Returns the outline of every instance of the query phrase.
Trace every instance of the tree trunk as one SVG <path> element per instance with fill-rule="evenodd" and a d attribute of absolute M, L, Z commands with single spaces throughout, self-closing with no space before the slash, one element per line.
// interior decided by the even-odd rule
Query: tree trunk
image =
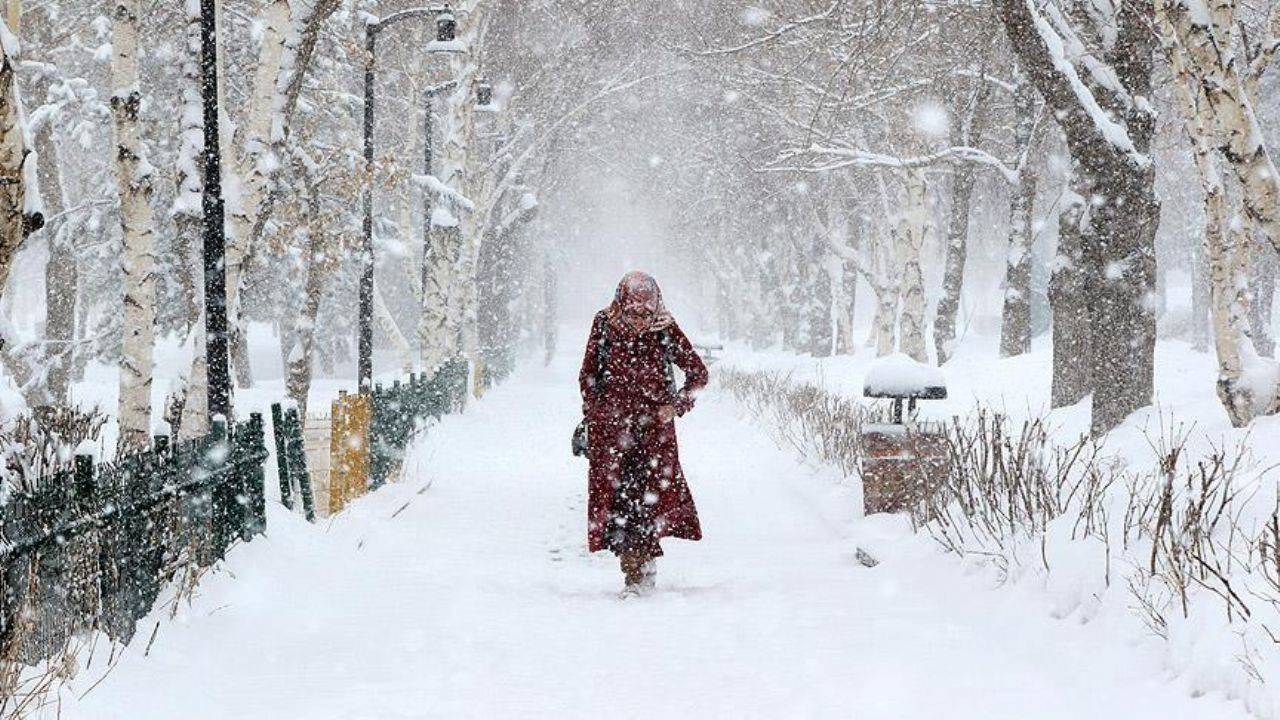
<path fill-rule="evenodd" d="M 809 299 L 809 351 L 815 357 L 830 357 L 833 351 L 833 311 L 834 305 L 832 271 L 833 256 L 825 246 L 825 239 L 819 239 L 814 244 L 814 256 L 811 271 L 811 295 Z"/>
<path fill-rule="evenodd" d="M 907 173 L 907 209 L 903 219 L 903 228 L 899 235 L 902 273 L 902 310 L 900 320 L 900 341 L 902 351 L 920 363 L 928 363 L 928 354 L 926 344 L 924 283 L 921 262 L 921 255 L 929 221 L 927 186 L 922 172 L 917 170 Z"/>
<path fill-rule="evenodd" d="M 183 106 L 179 116 L 179 161 L 177 165 L 176 191 L 172 209 L 175 233 L 186 260 L 186 271 L 180 281 L 191 304 L 190 313 L 189 340 L 193 353 L 187 381 L 179 426 L 183 438 L 199 437 L 208 431 L 208 394 L 205 334 L 194 330 L 196 322 L 203 325 L 203 221 L 202 212 L 203 176 L 200 170 L 204 148 L 201 63 L 202 41 L 201 15 L 198 2 L 187 5 L 185 51 L 181 72 Z"/>
<path fill-rule="evenodd" d="M 900 294 L 895 249 L 902 241 L 897 239 L 898 228 L 886 232 L 882 229 L 876 231 L 872 248 L 872 265 L 871 280 L 876 299 L 876 308 L 872 326 L 870 342 L 876 349 L 877 358 L 891 354 L 896 350 L 896 332 L 898 304 Z"/>
<path fill-rule="evenodd" d="M 996 0 L 996 6 L 1012 48 L 1064 133 L 1084 189 L 1081 195 L 1091 200 L 1090 223 L 1084 255 L 1092 271 L 1099 273 L 1097 287 L 1090 300 L 1092 388 L 1092 431 L 1097 436 L 1119 425 L 1129 414 L 1151 403 L 1154 375 L 1155 319 L 1147 304 L 1154 287 L 1154 240 L 1159 208 L 1154 191 L 1154 167 L 1148 154 L 1155 125 L 1149 106 L 1136 100 L 1151 97 L 1151 76 L 1154 55 L 1151 0 L 1135 0 L 1117 7 L 1115 14 L 1115 38 L 1104 65 L 1112 71 L 1127 104 L 1109 88 L 1095 88 L 1107 94 L 1101 102 L 1079 78 L 1090 73 L 1076 69 L 1059 51 L 1064 42 L 1035 4 L 1021 0 Z M 1118 121 L 1101 107 L 1105 102 L 1122 119 Z M 1047 37 L 1052 36 L 1057 49 L 1051 49 Z"/>
<path fill-rule="evenodd" d="M 480 244 L 479 227 L 471 207 L 465 205 L 461 198 L 470 198 L 480 179 L 470 166 L 475 158 L 475 84 L 479 71 L 478 43 L 482 40 L 488 4 L 485 0 L 469 0 L 455 8 L 459 26 L 468 29 L 469 52 L 450 54 L 450 77 L 457 83 L 446 99 L 442 130 L 441 180 L 450 190 L 433 214 L 433 226 L 442 229 L 431 234 L 436 245 L 432 250 L 419 332 L 424 372 L 432 373 L 451 358 L 474 351 L 474 272 Z"/>
<path fill-rule="evenodd" d="M 1010 238 L 1007 255 L 1000 346 L 1000 357 L 1011 357 L 1030 351 L 1031 327 L 1031 275 L 1032 247 L 1034 240 L 1034 201 L 1039 177 L 1033 168 L 1030 156 L 1035 143 L 1036 125 L 1036 92 L 1020 72 L 1014 100 L 1015 108 L 1014 149 L 1020 159 L 1018 165 L 1018 183 L 1010 192 Z"/>
<path fill-rule="evenodd" d="M 1011 235 L 1007 255 L 1000 344 L 1000 357 L 1010 357 L 1029 352 L 1031 336 L 1031 280 L 1032 246 L 1034 239 L 1034 201 L 1037 185 L 1037 174 L 1029 167 L 1024 167 L 1020 173 L 1018 186 L 1010 189 L 1013 196 L 1010 206 L 1010 225 Z"/>
<path fill-rule="evenodd" d="M 319 310 L 323 295 L 324 279 L 327 272 L 326 255 L 328 242 L 326 232 L 318 225 L 322 222 L 317 206 L 314 201 L 307 252 L 304 299 L 296 329 L 295 341 L 289 355 L 287 369 L 286 392 L 298 407 L 300 417 L 305 418 L 313 375 L 314 341 Z"/>
<path fill-rule="evenodd" d="M 1186 70 L 1194 77 L 1213 123 L 1224 155 L 1242 186 L 1245 213 L 1263 234 L 1276 252 L 1280 252 L 1280 176 L 1267 148 L 1248 93 L 1239 71 L 1240 63 L 1234 53 L 1233 29 L 1235 25 L 1236 0 L 1213 0 L 1207 4 L 1209 23 L 1205 23 L 1200 11 L 1187 6 L 1187 0 L 1158 0 L 1168 17 L 1177 40 L 1177 49 L 1187 54 Z"/>
<path fill-rule="evenodd" d="M 1188 60 L 1197 61 L 1203 59 L 1187 54 L 1174 38 L 1187 35 L 1187 31 L 1175 28 L 1178 15 L 1167 12 L 1168 6 L 1161 0 L 1159 19 L 1161 28 L 1172 49 L 1170 60 L 1175 77 L 1175 90 L 1204 197 L 1205 241 L 1208 252 L 1210 313 L 1215 348 L 1219 364 L 1217 392 L 1233 425 L 1239 427 L 1248 423 L 1254 416 L 1254 400 L 1250 388 L 1242 380 L 1244 362 L 1254 354 L 1247 324 L 1249 302 L 1246 279 L 1248 272 L 1249 245 L 1246 233 L 1230 220 L 1226 194 L 1218 169 L 1212 132 L 1222 129 L 1216 125 L 1213 106 Z"/>
<path fill-rule="evenodd" d="M 1084 254 L 1088 229 L 1085 200 L 1073 192 L 1059 218 L 1059 238 L 1057 255 L 1049 286 L 1049 296 L 1053 321 L 1053 370 L 1051 392 L 1051 407 L 1055 408 L 1073 405 L 1084 399 L 1092 390 L 1088 299 L 1091 295 L 1090 280 L 1091 271 Z"/>
<path fill-rule="evenodd" d="M 181 416 L 179 436 L 183 439 L 192 439 L 202 437 L 209 433 L 208 377 L 206 325 L 202 314 L 189 331 L 190 337 L 187 342 L 192 354 L 192 362 L 186 385 L 186 392 Z"/>
<path fill-rule="evenodd" d="M 947 237 L 942 294 L 936 309 L 934 328 L 935 348 L 940 366 L 950 358 L 955 350 L 956 321 L 963 285 L 963 280 L 967 258 L 967 243 L 972 194 L 975 182 L 975 175 L 968 163 L 958 167 L 952 177 L 952 193 L 948 216 Z"/>
<path fill-rule="evenodd" d="M 21 106 L 15 74 L 14 60 L 0 50 L 0 175 L 5 181 L 0 190 L 0 294 L 4 291 L 14 258 L 29 229 L 26 219 L 28 201 L 26 187 L 28 181 L 26 161 L 29 150 L 26 146 L 25 129 L 22 125 Z"/>
<path fill-rule="evenodd" d="M 155 306 L 153 221 L 149 201 L 152 190 L 152 168 L 146 159 L 141 137 L 139 113 L 142 98 L 138 83 L 138 58 L 139 0 L 115 0 L 114 9 L 111 106 L 116 128 L 116 159 L 123 241 L 124 308 L 123 319 L 124 336 L 120 372 L 119 412 L 121 446 L 141 446 L 149 443 Z"/>
<path fill-rule="evenodd" d="M 545 253 L 542 261 L 543 295 L 543 310 L 542 325 L 544 364 L 549 365 L 555 354 L 557 341 L 557 325 L 558 321 L 557 304 L 557 277 L 550 260 L 550 253 Z"/>
<path fill-rule="evenodd" d="M 46 214 L 51 220 L 43 229 L 49 244 L 49 256 L 45 271 L 46 293 L 46 322 L 45 331 L 47 372 L 46 379 L 50 402 L 64 405 L 68 400 L 75 339 L 78 271 L 74 249 L 74 231 L 63 214 L 66 208 L 57 151 L 53 138 L 53 122 L 41 124 L 34 139 L 37 155 L 37 172 Z"/>

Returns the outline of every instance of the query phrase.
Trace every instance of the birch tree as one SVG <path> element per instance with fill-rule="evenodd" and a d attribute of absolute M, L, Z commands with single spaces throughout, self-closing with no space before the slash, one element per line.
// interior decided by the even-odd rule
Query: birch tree
<path fill-rule="evenodd" d="M 111 100 L 116 136 L 116 159 L 123 241 L 124 305 L 124 337 L 120 368 L 119 419 L 122 445 L 142 445 L 149 441 L 150 429 L 155 307 L 153 240 L 154 231 L 150 201 L 154 170 L 148 162 L 142 142 L 139 118 L 142 96 L 138 81 L 139 4 L 137 0 L 115 0 L 113 7 L 112 58 L 111 63 L 113 89 Z"/>
<path fill-rule="evenodd" d="M 899 338 L 900 350 L 920 363 L 928 363 L 928 354 L 925 341 L 925 305 L 923 272 L 921 266 L 921 254 L 929 226 L 928 189 L 922 170 L 911 170 L 906 175 L 906 209 L 902 216 L 898 238 L 902 272 L 901 286 L 902 302 Z"/>
<path fill-rule="evenodd" d="M 1248 281 L 1252 244 L 1242 220 L 1257 228 L 1276 251 L 1280 253 L 1280 180 L 1254 114 L 1250 90 L 1257 87 L 1249 80 L 1261 73 L 1241 66 L 1233 35 L 1237 8 L 1236 0 L 1220 0 L 1207 4 L 1189 4 L 1183 0 L 1157 0 L 1157 10 L 1176 80 L 1176 91 L 1205 199 L 1205 235 L 1210 272 L 1210 311 L 1214 342 L 1219 363 L 1218 394 L 1234 426 L 1244 426 L 1257 414 L 1280 412 L 1280 379 L 1273 368 L 1260 359 L 1250 334 Z M 1213 148 L 1221 149 L 1221 155 L 1241 186 L 1242 218 L 1232 217 Z M 1259 52 L 1255 62 L 1262 68 L 1275 51 L 1274 41 L 1269 49 Z M 1273 10 L 1271 25 L 1280 24 L 1280 8 Z M 1272 375 L 1265 385 L 1256 378 L 1262 375 Z"/>
<path fill-rule="evenodd" d="M 0 30 L 0 174 L 5 180 L 0 192 L 0 293 L 5 288 L 16 252 L 27 234 L 34 229 L 32 221 L 39 206 L 38 184 L 35 180 L 35 162 L 28 163 L 31 141 L 27 136 L 25 116 L 16 81 L 16 59 L 20 50 L 17 39 L 5 25 Z"/>

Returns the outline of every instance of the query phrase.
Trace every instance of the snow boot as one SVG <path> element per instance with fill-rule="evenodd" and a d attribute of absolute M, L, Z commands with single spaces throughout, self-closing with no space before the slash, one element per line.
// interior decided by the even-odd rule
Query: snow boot
<path fill-rule="evenodd" d="M 621 569 L 624 575 L 624 592 L 634 590 L 633 594 L 637 594 L 642 587 L 644 579 L 644 569 L 646 558 L 638 553 L 624 553 L 619 556 Z"/>
<path fill-rule="evenodd" d="M 656 587 L 656 559 L 652 558 L 648 558 L 641 566 L 641 576 L 639 584 L 640 589 L 646 593 L 653 591 Z"/>

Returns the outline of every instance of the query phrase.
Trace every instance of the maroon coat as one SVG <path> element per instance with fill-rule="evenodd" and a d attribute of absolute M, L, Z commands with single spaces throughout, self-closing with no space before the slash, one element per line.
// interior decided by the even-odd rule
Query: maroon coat
<path fill-rule="evenodd" d="M 646 489 L 657 495 L 654 518 L 657 536 L 699 540 L 702 532 L 694 503 L 680 465 L 674 422 L 659 423 L 656 409 L 670 403 L 681 416 L 693 407 L 693 393 L 708 384 L 708 371 L 684 333 L 673 323 L 664 332 L 649 332 L 631 336 L 614 329 L 602 311 L 595 316 L 579 377 L 588 429 L 589 448 L 588 545 L 592 553 L 605 548 L 604 533 L 625 462 L 638 462 L 646 476 Z M 684 386 L 673 395 L 667 385 L 665 370 L 667 350 L 662 341 L 664 334 L 670 345 L 670 360 L 686 374 Z M 607 343 L 603 390 L 598 393 L 595 387 L 601 349 Z"/>

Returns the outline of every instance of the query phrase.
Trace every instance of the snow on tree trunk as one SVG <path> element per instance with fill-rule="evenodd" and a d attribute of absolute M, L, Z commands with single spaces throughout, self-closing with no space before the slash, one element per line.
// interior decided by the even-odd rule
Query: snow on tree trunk
<path fill-rule="evenodd" d="M 340 0 L 289 3 L 282 0 L 271 0 L 260 15 L 262 34 L 258 63 L 255 69 L 244 126 L 242 151 L 226 176 L 228 220 L 227 266 L 229 342 L 233 365 L 240 385 L 251 385 L 244 312 L 240 299 L 248 280 L 247 271 L 273 211 L 276 197 L 274 186 L 289 128 L 302 88 L 302 81 L 314 57 L 314 50 L 324 23 L 340 6 Z"/>
<path fill-rule="evenodd" d="M 907 209 L 902 219 L 902 228 L 899 234 L 902 275 L 901 289 L 902 295 L 902 310 L 900 320 L 900 350 L 918 362 L 928 363 L 928 354 L 926 345 L 924 281 L 921 263 L 921 256 L 929 222 L 929 214 L 927 187 L 923 172 L 914 169 L 907 174 L 906 182 Z"/>
<path fill-rule="evenodd" d="M 1071 191 L 1064 199 L 1064 208 L 1060 214 L 1058 247 L 1049 285 L 1049 296 L 1053 326 L 1053 366 L 1051 390 L 1051 407 L 1056 408 L 1072 405 L 1084 399 L 1092 390 L 1090 354 L 1091 330 L 1089 326 L 1088 301 L 1090 296 L 1089 279 L 1090 270 L 1084 254 L 1088 225 L 1085 200 Z"/>
<path fill-rule="evenodd" d="M 130 446 L 144 445 L 149 441 L 155 316 L 154 233 L 150 203 L 153 169 L 148 162 L 142 142 L 139 115 L 142 97 L 138 83 L 139 0 L 116 0 L 113 9 L 112 57 L 111 68 L 113 90 L 110 101 L 116 132 L 116 165 L 123 239 L 124 304 L 122 356 L 120 367 L 119 418 L 121 443 Z"/>

